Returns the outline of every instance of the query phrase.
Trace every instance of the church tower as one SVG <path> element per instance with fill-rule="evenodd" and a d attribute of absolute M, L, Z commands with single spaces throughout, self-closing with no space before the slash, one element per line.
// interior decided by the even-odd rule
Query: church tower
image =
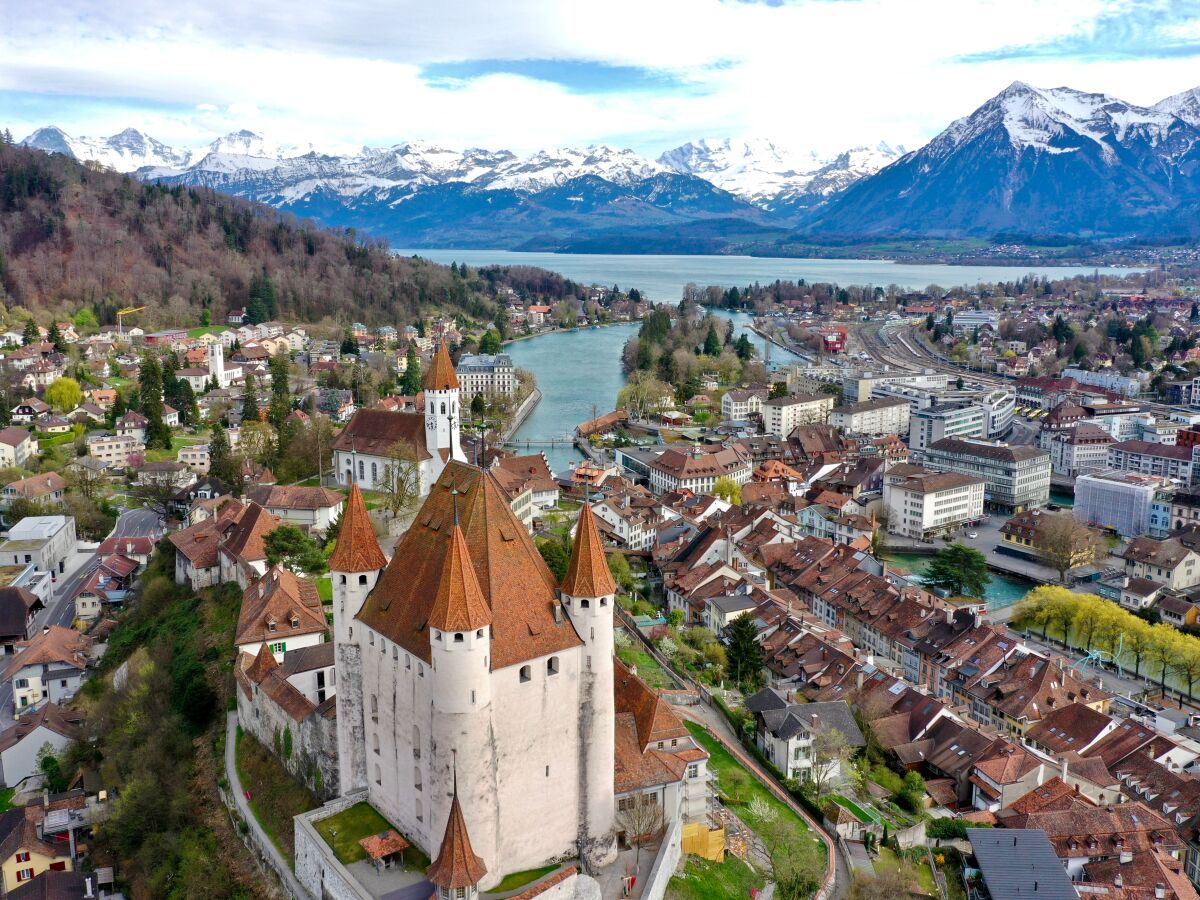
<path fill-rule="evenodd" d="M 356 635 L 354 625 L 355 618 L 387 562 L 378 542 L 359 486 L 354 484 L 343 512 L 337 541 L 329 562 L 333 592 L 335 659 L 337 683 L 337 722 L 340 792 L 343 795 L 366 787 L 366 744 L 363 705 L 361 631 Z"/>
<path fill-rule="evenodd" d="M 579 636 L 584 642 L 584 664 L 580 682 L 580 720 L 582 732 L 581 781 L 586 787 L 582 798 L 579 837 L 579 853 L 591 871 L 614 861 L 616 855 L 614 790 L 612 777 L 615 755 L 615 729 L 613 608 L 615 604 L 616 585 L 609 569 L 591 506 L 585 502 L 580 513 L 568 570 L 561 587 L 562 602 Z"/>
<path fill-rule="evenodd" d="M 214 341 L 209 347 L 209 366 L 208 364 L 209 375 L 215 382 L 218 388 L 222 388 L 227 387 L 227 383 L 224 369 L 223 346 L 220 341 Z"/>
<path fill-rule="evenodd" d="M 449 459 L 467 462 L 460 445 L 460 385 L 445 342 L 441 342 L 423 382 L 425 401 L 426 448 L 434 459 L 435 470 L 429 480 L 430 484 L 437 479 Z"/>
<path fill-rule="evenodd" d="M 483 860 L 474 853 L 459 800 L 455 775 L 451 805 L 443 838 L 437 857 L 425 874 L 438 891 L 431 900 L 476 900 L 480 883 L 488 873 Z"/>

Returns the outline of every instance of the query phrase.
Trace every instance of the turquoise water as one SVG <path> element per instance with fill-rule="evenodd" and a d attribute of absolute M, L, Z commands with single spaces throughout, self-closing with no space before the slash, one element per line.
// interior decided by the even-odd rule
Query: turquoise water
<path fill-rule="evenodd" d="M 944 287 L 1010 280 L 1032 273 L 1056 278 L 1079 274 L 1121 274 L 1132 270 L 1108 267 L 1026 266 L 956 266 L 933 264 L 905 264 L 881 260 L 798 259 L 736 256 L 583 254 L 532 253 L 498 250 L 405 249 L 394 251 L 401 255 L 418 255 L 440 263 L 465 262 L 473 266 L 500 264 L 539 266 L 585 284 L 617 285 L 624 289 L 636 287 L 653 302 L 678 302 L 686 284 L 744 287 L 749 284 L 801 279 L 845 285 L 896 285 L 903 289 L 922 289 L 934 283 Z"/>
<path fill-rule="evenodd" d="M 989 610 L 1000 609 L 1011 605 L 1022 599 L 1026 593 L 1036 587 L 1033 583 L 1004 574 L 992 571 L 991 579 L 985 592 L 985 601 Z M 923 573 L 931 557 L 927 555 L 892 552 L 887 552 L 886 560 L 908 570 L 918 577 Z"/>
<path fill-rule="evenodd" d="M 1059 489 L 1052 489 L 1049 496 L 1049 503 L 1065 508 L 1072 508 L 1074 503 L 1074 497 L 1073 493 Z"/>
<path fill-rule="evenodd" d="M 535 375 L 544 399 L 514 435 L 514 440 L 544 441 L 549 439 L 570 438 L 578 424 L 612 410 L 625 379 L 621 364 L 622 351 L 627 340 L 637 334 L 640 322 L 605 327 L 551 332 L 528 339 L 515 341 L 506 347 L 516 366 L 531 370 Z M 553 470 L 560 475 L 582 456 L 568 444 L 554 447 L 530 446 L 529 452 L 545 451 Z M 752 321 L 746 314 L 721 311 L 720 315 L 733 321 L 736 334 L 741 333 Z M 796 361 L 795 355 L 776 347 L 771 347 L 772 364 Z M 751 331 L 747 333 L 761 356 L 766 343 Z"/>

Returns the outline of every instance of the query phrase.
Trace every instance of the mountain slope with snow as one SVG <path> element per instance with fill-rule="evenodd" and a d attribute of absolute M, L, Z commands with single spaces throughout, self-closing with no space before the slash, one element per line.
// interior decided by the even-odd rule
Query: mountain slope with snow
<path fill-rule="evenodd" d="M 957 120 L 921 149 L 909 154 L 875 174 L 856 181 L 811 218 L 806 228 L 815 234 L 994 235 L 1001 233 L 1099 236 L 1196 234 L 1200 231 L 1195 214 L 1200 196 L 1200 128 L 1193 119 L 1194 91 L 1149 107 L 1140 107 L 1109 96 L 1064 88 L 1038 89 L 1017 81 L 967 116 Z"/>

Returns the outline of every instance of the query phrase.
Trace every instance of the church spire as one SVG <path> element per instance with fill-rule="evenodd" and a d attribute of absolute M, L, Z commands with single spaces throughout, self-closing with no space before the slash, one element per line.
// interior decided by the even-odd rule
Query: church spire
<path fill-rule="evenodd" d="M 453 797 L 446 828 L 437 857 L 426 873 L 429 880 L 436 886 L 449 889 L 476 887 L 487 874 L 485 863 L 473 851 L 457 793 L 457 782 L 455 770 Z"/>
<path fill-rule="evenodd" d="M 456 522 L 453 527 L 436 597 L 429 613 L 428 626 L 444 632 L 464 632 L 482 629 L 492 623 L 491 611 L 485 599 L 470 558 L 468 548 L 461 529 Z"/>
<path fill-rule="evenodd" d="M 353 484 L 343 513 L 335 548 L 329 562 L 330 571 L 353 573 L 376 571 L 385 567 L 387 562 L 376 538 L 359 484 Z"/>
<path fill-rule="evenodd" d="M 598 597 L 616 594 L 616 584 L 608 567 L 601 540 L 590 505 L 585 502 L 580 513 L 568 570 L 561 588 L 564 593 L 577 597 Z"/>
<path fill-rule="evenodd" d="M 446 343 L 442 341 L 432 360 L 430 367 L 425 377 L 423 386 L 426 391 L 459 390 L 460 386 Z"/>

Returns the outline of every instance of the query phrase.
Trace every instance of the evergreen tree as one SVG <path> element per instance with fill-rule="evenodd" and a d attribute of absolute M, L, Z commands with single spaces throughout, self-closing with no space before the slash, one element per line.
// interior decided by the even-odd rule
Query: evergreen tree
<path fill-rule="evenodd" d="M 52 321 L 48 331 L 47 340 L 53 345 L 56 352 L 63 353 L 67 352 L 67 345 L 58 327 L 57 323 Z"/>
<path fill-rule="evenodd" d="M 41 339 L 37 324 L 31 319 L 26 322 L 24 327 L 22 341 L 23 345 L 28 345 L 40 342 Z"/>
<path fill-rule="evenodd" d="M 286 445 L 284 430 L 284 422 L 291 411 L 291 401 L 289 383 L 289 356 L 281 351 L 270 358 L 269 365 L 271 380 L 271 400 L 268 413 L 268 418 L 279 435 L 280 453 Z"/>
<path fill-rule="evenodd" d="M 243 421 L 259 421 L 259 410 L 256 389 L 256 380 L 253 374 L 247 374 L 245 379 L 243 404 L 242 411 L 242 417 Z"/>
<path fill-rule="evenodd" d="M 715 327 L 715 321 L 710 321 L 703 348 L 703 354 L 706 356 L 715 357 L 720 355 L 722 346 Z"/>
<path fill-rule="evenodd" d="M 740 360 L 744 362 L 749 361 L 752 357 L 754 353 L 753 345 L 747 335 L 743 333 L 739 338 L 735 345 L 735 351 Z"/>
<path fill-rule="evenodd" d="M 727 642 L 727 669 L 731 678 L 738 683 L 753 685 L 761 678 L 763 664 L 762 649 L 757 640 L 757 633 L 751 616 L 741 616 L 733 621 L 726 630 Z"/>
<path fill-rule="evenodd" d="M 194 425 L 198 423 L 200 418 L 198 406 L 194 393 L 189 382 L 181 379 L 177 379 L 179 386 L 177 394 L 178 405 L 174 404 L 179 412 L 181 424 Z"/>
<path fill-rule="evenodd" d="M 142 413 L 147 419 L 145 444 L 148 449 L 169 449 L 171 445 L 171 428 L 164 423 L 162 372 L 158 358 L 152 353 L 146 353 L 142 358 L 139 375 L 139 400 L 142 407 Z"/>
<path fill-rule="evenodd" d="M 414 343 L 410 343 L 406 355 L 406 367 L 401 384 L 401 393 L 406 396 L 414 396 L 421 391 L 423 386 L 420 360 Z"/>
<path fill-rule="evenodd" d="M 501 348 L 501 337 L 499 333 L 493 329 L 488 329 L 480 339 L 479 348 L 480 353 L 485 354 L 496 354 L 500 352 Z"/>
<path fill-rule="evenodd" d="M 200 325 L 204 327 L 208 327 L 212 325 L 211 309 L 204 308 L 201 313 Z"/>
<path fill-rule="evenodd" d="M 358 355 L 360 351 L 359 346 L 355 337 L 348 328 L 343 338 L 340 349 L 341 355 Z"/>

